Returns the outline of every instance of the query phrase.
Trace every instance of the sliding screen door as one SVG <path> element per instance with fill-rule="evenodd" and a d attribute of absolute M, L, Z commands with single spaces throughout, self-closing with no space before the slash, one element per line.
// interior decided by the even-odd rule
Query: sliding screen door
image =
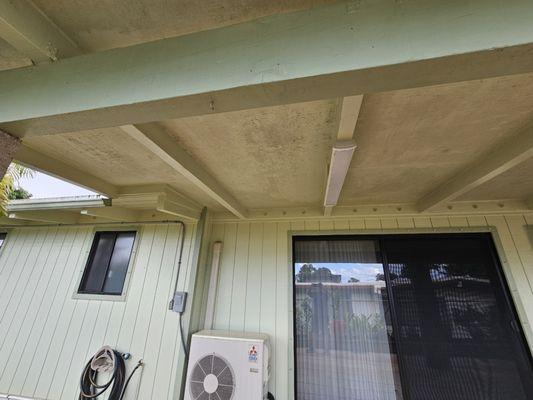
<path fill-rule="evenodd" d="M 303 238 L 294 242 L 295 345 L 297 400 L 394 400 L 402 398 L 399 385 L 397 359 L 392 340 L 392 331 L 383 266 L 378 242 L 373 240 L 311 240 Z"/>
<path fill-rule="evenodd" d="M 411 400 L 520 400 L 533 399 L 533 377 L 526 349 L 497 264 L 489 235 L 431 235 L 411 237 L 407 235 L 385 238 L 382 243 L 388 266 L 396 326 L 396 337 L 400 351 L 400 363 L 405 386 Z"/>
<path fill-rule="evenodd" d="M 422 400 L 520 400 L 533 399 L 533 377 L 529 352 L 527 348 L 496 259 L 490 234 L 462 234 L 434 235 L 403 235 L 372 237 L 300 237 L 294 239 L 294 276 L 296 400 L 378 400 L 385 399 Z"/>

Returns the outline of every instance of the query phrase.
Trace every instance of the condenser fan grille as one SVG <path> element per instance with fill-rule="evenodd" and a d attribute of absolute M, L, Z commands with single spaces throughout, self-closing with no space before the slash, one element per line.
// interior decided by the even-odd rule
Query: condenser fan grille
<path fill-rule="evenodd" d="M 210 354 L 200 359 L 193 368 L 190 379 L 190 392 L 194 400 L 230 400 L 233 396 L 235 385 L 234 375 L 230 365 L 226 360 L 219 356 L 214 354 Z"/>

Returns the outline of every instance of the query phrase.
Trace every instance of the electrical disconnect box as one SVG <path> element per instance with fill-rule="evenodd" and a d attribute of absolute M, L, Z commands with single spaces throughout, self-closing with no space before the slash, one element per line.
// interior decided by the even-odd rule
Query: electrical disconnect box
<path fill-rule="evenodd" d="M 184 312 L 186 306 L 187 292 L 184 292 L 176 291 L 170 305 L 170 309 L 175 312 L 180 314 Z"/>

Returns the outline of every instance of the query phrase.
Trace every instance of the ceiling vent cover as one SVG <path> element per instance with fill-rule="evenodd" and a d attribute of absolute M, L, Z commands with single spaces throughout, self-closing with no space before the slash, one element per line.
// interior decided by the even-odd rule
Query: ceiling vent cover
<path fill-rule="evenodd" d="M 210 400 L 214 399 L 227 400 L 231 400 L 234 392 L 235 381 L 232 369 L 228 362 L 221 357 L 215 354 L 211 354 L 200 359 L 193 368 L 190 384 L 190 389 L 193 399 L 202 400 Z"/>

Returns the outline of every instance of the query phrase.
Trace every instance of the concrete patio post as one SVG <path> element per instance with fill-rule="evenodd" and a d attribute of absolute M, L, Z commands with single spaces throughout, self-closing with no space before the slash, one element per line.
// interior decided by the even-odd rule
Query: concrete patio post
<path fill-rule="evenodd" d="M 19 139 L 1 130 L 0 131 L 0 180 L 4 176 L 7 170 L 20 143 Z"/>

